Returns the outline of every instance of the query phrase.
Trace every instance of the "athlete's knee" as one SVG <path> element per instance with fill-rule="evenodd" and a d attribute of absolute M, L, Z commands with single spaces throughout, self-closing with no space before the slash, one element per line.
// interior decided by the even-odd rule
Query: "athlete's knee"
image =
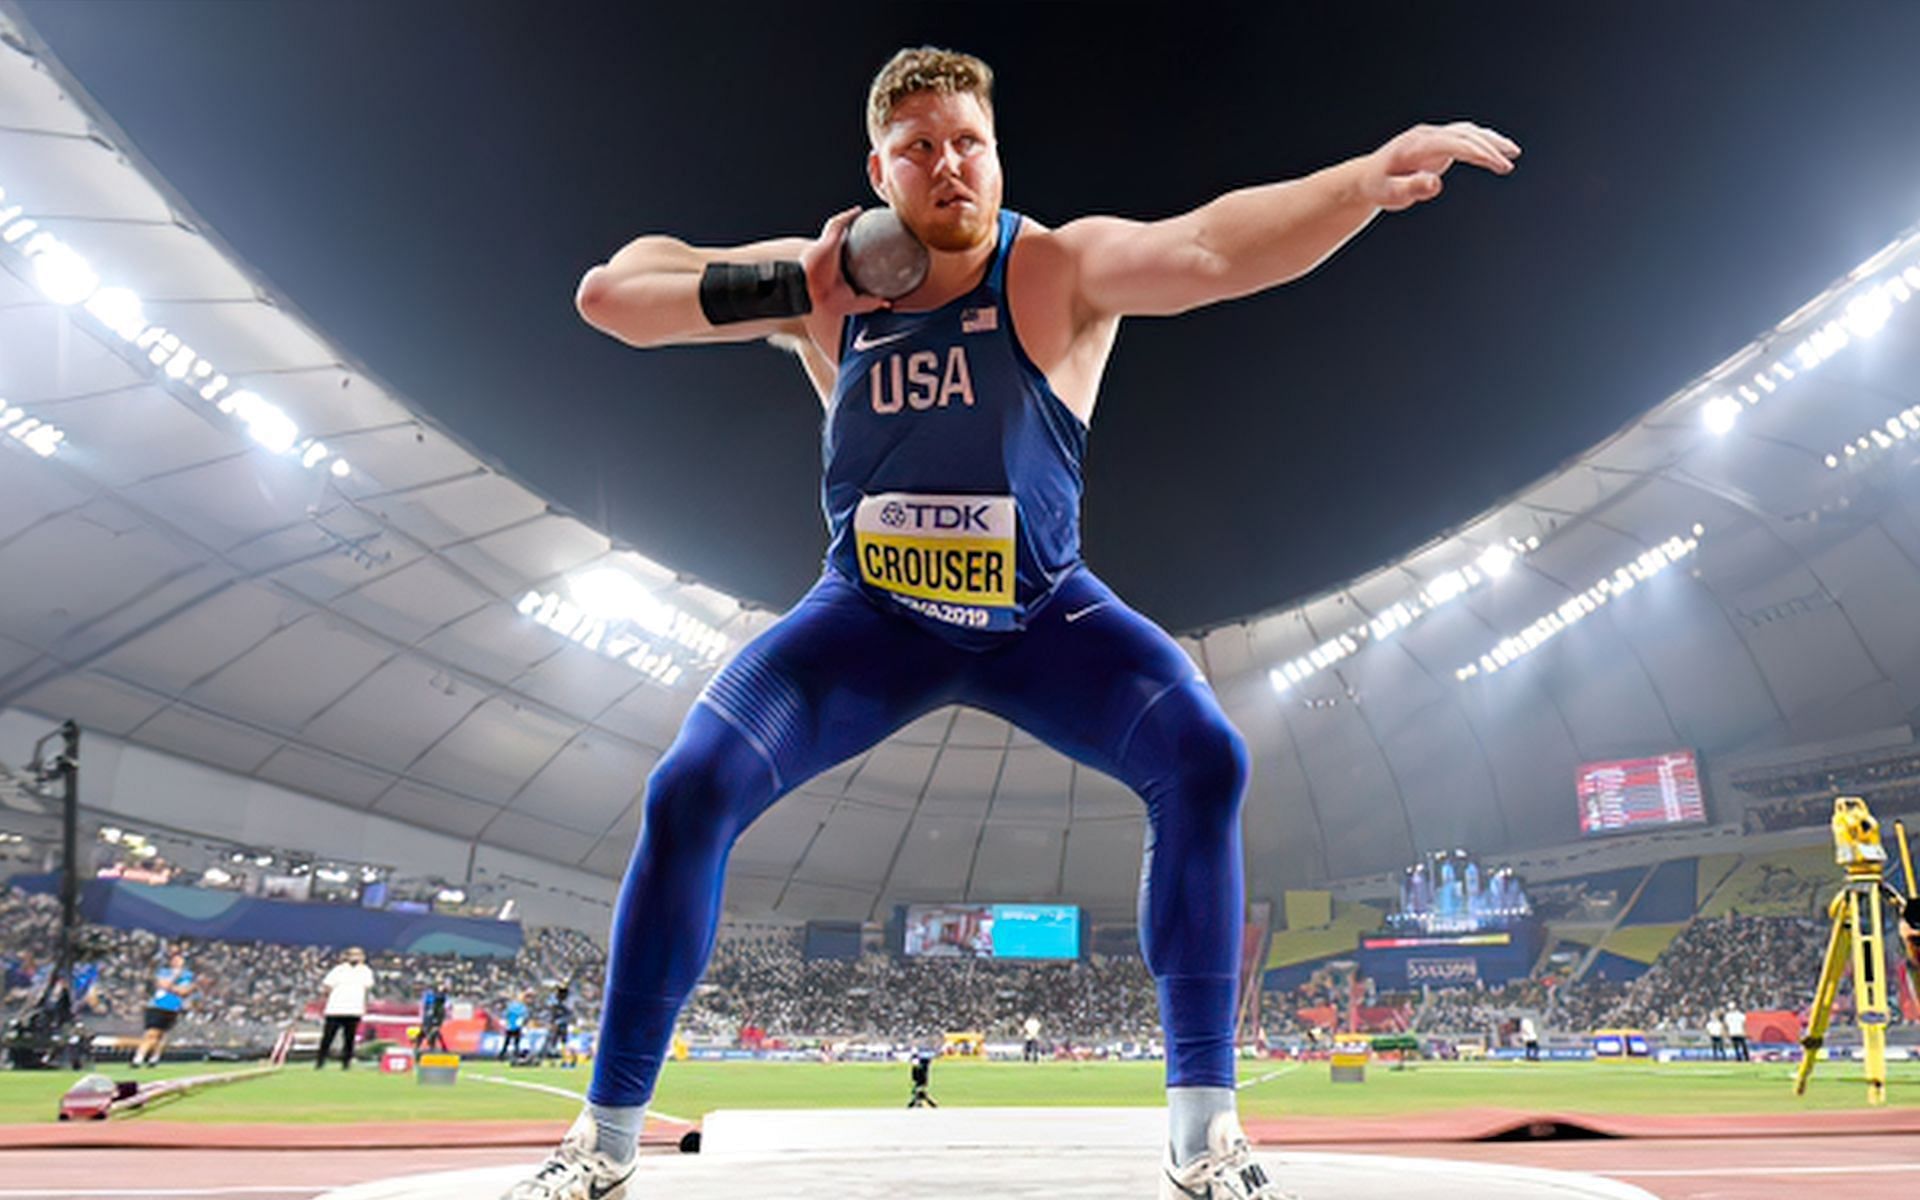
<path fill-rule="evenodd" d="M 736 730 L 697 704 L 682 733 L 648 778 L 642 813 L 641 839 L 653 848 L 670 854 L 725 849 L 773 797 L 772 774 L 764 760 Z"/>
<path fill-rule="evenodd" d="M 1197 681 L 1180 685 L 1158 699 L 1141 722 L 1125 755 L 1129 773 L 1138 777 L 1150 802 L 1163 797 L 1179 804 L 1187 817 L 1237 818 L 1250 771 L 1250 755 L 1244 738 L 1229 722 L 1209 688 Z"/>
<path fill-rule="evenodd" d="M 1181 757 L 1181 790 L 1189 804 L 1198 803 L 1225 819 L 1238 818 L 1251 767 L 1250 755 L 1244 737 L 1216 710 L 1212 717 L 1196 724 L 1189 736 L 1191 746 Z"/>

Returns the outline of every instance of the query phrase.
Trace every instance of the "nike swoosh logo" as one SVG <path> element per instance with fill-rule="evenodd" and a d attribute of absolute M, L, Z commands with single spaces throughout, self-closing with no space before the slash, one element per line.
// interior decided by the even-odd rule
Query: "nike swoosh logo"
<path fill-rule="evenodd" d="M 867 336 L 867 331 L 863 329 L 856 337 L 852 345 L 853 349 L 857 351 L 867 351 L 913 335 L 915 330 L 910 328 L 882 337 L 869 340 Z"/>
<path fill-rule="evenodd" d="M 1065 614 L 1066 622 L 1073 623 L 1101 608 L 1105 607 L 1110 602 L 1102 601 Z"/>
<path fill-rule="evenodd" d="M 610 1193 L 624 1185 L 634 1175 L 634 1170 L 630 1169 L 627 1173 L 616 1180 L 604 1186 L 590 1182 L 588 1192 L 590 1200 L 601 1200 Z"/>

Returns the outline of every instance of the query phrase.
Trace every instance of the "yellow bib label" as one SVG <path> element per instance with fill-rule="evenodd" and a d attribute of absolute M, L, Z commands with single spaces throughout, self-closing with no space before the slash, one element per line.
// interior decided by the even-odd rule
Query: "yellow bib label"
<path fill-rule="evenodd" d="M 862 581 L 897 595 L 949 604 L 1010 608 L 1014 602 L 1016 554 L 1016 505 L 1012 497 L 889 493 L 863 498 L 855 515 L 856 550 Z"/>

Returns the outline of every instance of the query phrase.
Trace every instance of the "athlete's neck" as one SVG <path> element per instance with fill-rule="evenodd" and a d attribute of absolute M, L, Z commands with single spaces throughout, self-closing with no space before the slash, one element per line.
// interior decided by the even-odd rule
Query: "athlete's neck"
<path fill-rule="evenodd" d="M 989 234 L 978 244 L 963 251 L 931 250 L 931 262 L 926 280 L 914 291 L 895 303 L 894 311 L 919 312 L 935 309 L 974 289 L 986 277 L 998 248 L 999 222 L 997 216 Z"/>

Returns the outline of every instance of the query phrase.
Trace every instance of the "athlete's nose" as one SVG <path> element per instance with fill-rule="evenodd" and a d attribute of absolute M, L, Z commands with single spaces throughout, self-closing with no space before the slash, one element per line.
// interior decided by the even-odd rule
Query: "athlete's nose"
<path fill-rule="evenodd" d="M 936 175 L 959 176 L 963 159 L 957 147 L 951 140 L 944 144 L 936 163 Z"/>

